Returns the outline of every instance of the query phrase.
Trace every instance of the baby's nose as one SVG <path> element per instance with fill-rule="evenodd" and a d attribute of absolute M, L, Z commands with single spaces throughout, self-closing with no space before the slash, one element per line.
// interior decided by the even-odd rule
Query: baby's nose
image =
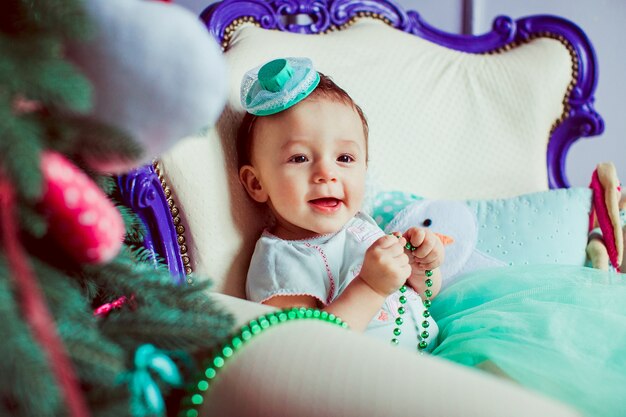
<path fill-rule="evenodd" d="M 316 183 L 337 182 L 337 174 L 335 169 L 333 165 L 329 163 L 322 161 L 316 164 L 316 168 L 314 174 L 314 182 Z"/>

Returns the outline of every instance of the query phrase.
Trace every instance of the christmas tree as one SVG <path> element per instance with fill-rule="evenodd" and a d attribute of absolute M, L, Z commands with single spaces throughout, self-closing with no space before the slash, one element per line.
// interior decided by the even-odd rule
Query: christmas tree
<path fill-rule="evenodd" d="M 114 179 L 94 170 L 94 161 L 135 160 L 142 151 L 137 142 L 119 129 L 87 116 L 94 102 L 90 81 L 63 56 L 66 43 L 88 40 L 92 26 L 80 0 L 37 1 L 6 0 L 0 18 L 0 333 L 0 416 L 141 416 L 165 414 L 159 395 L 167 395 L 169 385 L 183 386 L 193 378 L 195 359 L 214 348 L 231 330 L 232 317 L 218 308 L 207 295 L 207 282 L 176 288 L 166 268 L 143 262 L 147 255 L 141 247 L 143 226 L 137 217 L 119 204 Z M 97 222 L 91 210 L 76 218 L 69 209 L 77 201 L 99 208 Z M 124 244 L 119 248 L 115 225 L 126 230 Z M 83 243 L 95 241 L 103 246 L 90 250 Z M 105 218 L 109 227 L 98 229 Z M 113 202 L 110 209 L 100 199 Z"/>

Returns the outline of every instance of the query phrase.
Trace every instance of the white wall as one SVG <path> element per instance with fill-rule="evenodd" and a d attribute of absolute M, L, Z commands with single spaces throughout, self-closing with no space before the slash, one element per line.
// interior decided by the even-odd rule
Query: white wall
<path fill-rule="evenodd" d="M 424 20 L 435 27 L 454 33 L 470 32 L 478 34 L 490 31 L 492 20 L 498 15 L 506 15 L 516 18 L 532 14 L 554 14 L 570 19 L 579 25 L 588 35 L 595 47 L 599 62 L 600 75 L 596 95 L 596 110 L 603 116 L 605 123 L 605 131 L 602 136 L 580 141 L 573 145 L 568 156 L 566 173 L 573 186 L 587 186 L 597 163 L 607 161 L 615 162 L 619 177 L 626 183 L 626 94 L 626 47 L 626 1 L 622 0 L 480 0 L 396 0 L 402 7 L 418 11 Z M 214 1 L 208 0 L 173 0 L 197 14 Z M 464 12 L 472 17 L 464 26 Z"/>
<path fill-rule="evenodd" d="M 212 2 L 211 0 L 207 1 L 203 0 L 173 0 L 173 4 L 174 3 L 178 4 L 187 8 L 194 13 L 198 15 L 209 5 L 217 1 L 214 0 Z"/>

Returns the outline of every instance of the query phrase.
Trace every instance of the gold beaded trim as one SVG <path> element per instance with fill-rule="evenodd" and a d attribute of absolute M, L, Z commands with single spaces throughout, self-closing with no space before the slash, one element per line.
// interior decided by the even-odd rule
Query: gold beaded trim
<path fill-rule="evenodd" d="M 579 73 L 578 62 L 576 58 L 575 48 L 572 45 L 564 36 L 555 34 L 550 32 L 545 31 L 531 34 L 525 41 L 515 41 L 493 51 L 488 52 L 488 54 L 498 54 L 515 48 L 538 38 L 549 38 L 557 40 L 566 47 L 570 55 L 572 63 L 572 77 L 569 84 L 566 89 L 566 93 L 562 101 L 563 109 L 561 116 L 555 120 L 550 129 L 550 136 L 559 124 L 560 125 L 568 116 L 571 108 L 569 102 L 570 96 L 576 84 Z"/>
<path fill-rule="evenodd" d="M 354 16 L 345 23 L 339 26 L 335 25 L 331 25 L 328 29 L 320 34 L 326 34 L 328 33 L 346 29 L 351 26 L 355 23 L 360 19 L 364 18 L 373 19 L 379 20 L 392 27 L 393 27 L 392 22 L 385 16 L 379 13 L 368 11 L 360 11 L 362 12 L 357 12 L 355 16 Z"/>
<path fill-rule="evenodd" d="M 153 162 L 153 167 L 159 179 L 165 195 L 175 228 L 177 236 L 177 241 L 186 276 L 187 276 L 186 281 L 189 284 L 193 284 L 193 279 L 189 276 L 192 272 L 191 264 L 186 243 L 185 232 L 186 230 L 182 223 L 180 215 L 180 211 L 176 205 L 174 200 L 172 197 L 172 192 L 166 182 L 160 169 L 158 160 Z"/>
<path fill-rule="evenodd" d="M 260 23 L 252 16 L 245 16 L 235 20 L 228 25 L 225 29 L 224 34 L 221 45 L 223 51 L 225 51 L 228 47 L 231 39 L 233 35 L 242 25 L 247 24 L 251 24 L 257 27 L 260 27 Z"/>

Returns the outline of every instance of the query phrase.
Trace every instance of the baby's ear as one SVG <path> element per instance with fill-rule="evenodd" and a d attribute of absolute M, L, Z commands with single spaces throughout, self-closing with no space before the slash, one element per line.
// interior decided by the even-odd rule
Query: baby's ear
<path fill-rule="evenodd" d="M 268 201 L 268 196 L 261 183 L 258 178 L 257 173 L 254 167 L 250 165 L 245 165 L 240 168 L 239 173 L 240 182 L 241 182 L 251 198 L 260 203 L 264 203 Z"/>

